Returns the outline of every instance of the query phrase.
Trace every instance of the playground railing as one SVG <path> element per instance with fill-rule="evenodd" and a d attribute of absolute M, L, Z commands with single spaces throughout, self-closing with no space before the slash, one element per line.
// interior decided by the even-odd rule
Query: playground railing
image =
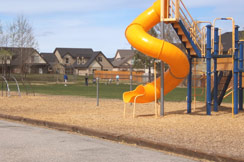
<path fill-rule="evenodd" d="M 165 21 L 169 21 L 176 20 L 176 21 L 181 20 L 186 28 L 189 32 L 192 39 L 201 52 L 204 47 L 202 46 L 206 43 L 202 43 L 202 36 L 203 38 L 202 32 L 199 27 L 199 25 L 193 18 L 190 13 L 187 9 L 185 5 L 182 1 L 183 0 L 168 0 L 167 7 L 168 8 L 167 12 L 167 16 L 165 19 Z"/>

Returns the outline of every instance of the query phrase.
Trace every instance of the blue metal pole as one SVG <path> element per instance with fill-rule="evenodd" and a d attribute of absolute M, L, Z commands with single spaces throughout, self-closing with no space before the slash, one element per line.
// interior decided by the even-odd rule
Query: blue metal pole
<path fill-rule="evenodd" d="M 218 100 L 217 96 L 218 90 L 218 77 L 217 73 L 218 75 L 217 68 L 217 58 L 214 58 L 214 111 L 217 112 L 218 110 Z M 214 55 L 218 55 L 219 49 L 219 39 L 218 30 L 220 29 L 216 28 L 214 30 L 215 37 L 214 35 Z"/>
<path fill-rule="evenodd" d="M 207 26 L 207 50 L 206 57 L 207 61 L 206 59 L 207 65 L 206 69 L 207 75 L 206 75 L 207 77 L 207 81 L 206 94 L 207 92 L 206 97 L 207 98 L 206 103 L 207 115 L 211 115 L 211 25 L 207 25 L 206 28 Z"/>
<path fill-rule="evenodd" d="M 243 95 L 242 80 L 242 70 L 239 72 L 239 110 L 243 110 Z M 244 41 L 243 40 L 240 44 L 240 51 L 239 64 L 239 68 L 241 69 L 243 69 L 243 54 L 244 56 L 243 45 Z"/>
<path fill-rule="evenodd" d="M 238 42 L 239 44 L 238 32 L 239 26 L 235 26 L 235 45 L 234 60 L 234 83 L 233 87 L 234 99 L 234 114 L 238 114 L 238 71 L 239 73 L 238 66 L 238 50 L 239 52 L 238 47 L 239 47 Z"/>
<path fill-rule="evenodd" d="M 187 113 L 191 113 L 191 109 L 192 95 L 192 60 L 191 56 L 189 56 L 189 60 L 190 68 L 188 76 L 187 89 Z"/>

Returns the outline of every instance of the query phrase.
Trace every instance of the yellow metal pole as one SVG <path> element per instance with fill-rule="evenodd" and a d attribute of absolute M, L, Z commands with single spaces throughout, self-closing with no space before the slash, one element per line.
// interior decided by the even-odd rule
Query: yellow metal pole
<path fill-rule="evenodd" d="M 234 90 L 232 90 L 232 118 L 234 118 Z M 232 76 L 234 76 L 234 52 L 232 55 Z M 232 86 L 234 86 L 234 79 L 232 79 Z"/>
<path fill-rule="evenodd" d="M 160 21 L 162 22 L 164 19 L 164 0 L 161 0 L 161 10 Z"/>
<path fill-rule="evenodd" d="M 222 52 L 221 43 L 222 45 L 221 32 L 223 30 L 219 29 L 219 54 L 220 56 Z"/>
<path fill-rule="evenodd" d="M 124 103 L 124 119 L 126 115 L 126 103 Z"/>
<path fill-rule="evenodd" d="M 135 113 L 136 105 L 136 101 L 134 101 L 133 114 L 133 118 L 135 118 Z"/>
<path fill-rule="evenodd" d="M 196 105 L 196 62 L 195 60 L 194 67 L 194 80 L 193 78 L 194 82 L 194 111 L 195 113 Z"/>
<path fill-rule="evenodd" d="M 180 9 L 179 4 L 179 0 L 176 0 L 175 5 L 175 17 L 176 21 L 179 21 L 179 7 Z"/>
<path fill-rule="evenodd" d="M 215 18 L 213 24 L 213 29 L 214 31 L 216 21 L 219 20 L 231 20 L 232 22 L 232 54 L 234 54 L 235 50 L 235 22 L 233 18 L 232 17 L 228 17 L 226 18 Z M 212 40 L 213 42 L 214 40 L 214 34 L 213 33 L 215 32 L 212 32 L 212 37 L 213 35 Z M 213 45 L 212 51 L 214 51 L 214 47 Z"/>

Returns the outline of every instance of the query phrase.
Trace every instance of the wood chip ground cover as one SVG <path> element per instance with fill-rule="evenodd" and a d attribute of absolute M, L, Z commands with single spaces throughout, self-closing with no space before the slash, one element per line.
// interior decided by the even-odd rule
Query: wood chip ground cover
<path fill-rule="evenodd" d="M 231 114 L 231 104 L 223 104 L 217 113 L 212 111 L 212 116 L 207 116 L 204 103 L 198 102 L 196 110 L 191 114 L 186 114 L 186 102 L 165 102 L 165 117 L 161 117 L 155 118 L 154 113 L 154 103 L 144 104 L 138 104 L 136 110 L 136 116 L 135 120 L 132 116 L 132 108 L 134 107 L 127 104 L 126 118 L 123 118 L 123 111 L 124 105 L 121 100 L 105 99 L 101 99 L 99 107 L 96 106 L 96 99 L 83 97 L 61 96 L 49 96 L 39 95 L 37 96 L 24 96 L 20 97 L 16 96 L 10 97 L 0 97 L 0 113 L 2 114 L 20 116 L 28 118 L 75 125 L 105 132 L 121 135 L 127 135 L 157 142 L 165 143 L 182 147 L 188 148 L 192 150 L 199 150 L 208 153 L 215 153 L 237 158 L 244 158 L 243 149 L 244 151 L 244 112 L 241 112 L 233 118 Z"/>

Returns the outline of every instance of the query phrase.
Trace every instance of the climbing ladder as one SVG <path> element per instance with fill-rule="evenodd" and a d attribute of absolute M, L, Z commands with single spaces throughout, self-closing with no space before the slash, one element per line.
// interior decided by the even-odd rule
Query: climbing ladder
<path fill-rule="evenodd" d="M 219 106 L 222 102 L 225 95 L 227 91 L 232 78 L 232 71 L 219 71 L 218 74 L 218 85 L 217 98 L 217 102 Z M 213 101 L 214 95 L 214 88 L 212 88 L 212 90 L 211 95 Z M 232 93 L 231 91 L 230 93 Z"/>

